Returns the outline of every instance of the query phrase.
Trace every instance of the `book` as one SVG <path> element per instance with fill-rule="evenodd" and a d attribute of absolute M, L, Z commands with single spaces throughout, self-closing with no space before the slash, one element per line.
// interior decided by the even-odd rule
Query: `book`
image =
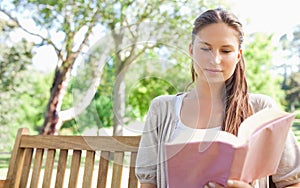
<path fill-rule="evenodd" d="M 285 112 L 277 108 L 266 108 L 245 119 L 241 124 L 237 136 L 224 131 L 211 129 L 199 130 L 188 129 L 178 136 L 171 142 L 165 143 L 166 161 L 167 175 L 169 188 L 185 187 L 194 188 L 202 187 L 209 182 L 215 182 L 225 186 L 228 179 L 234 179 L 246 182 L 253 182 L 254 180 L 274 174 L 279 164 L 284 147 L 285 141 L 296 114 Z"/>

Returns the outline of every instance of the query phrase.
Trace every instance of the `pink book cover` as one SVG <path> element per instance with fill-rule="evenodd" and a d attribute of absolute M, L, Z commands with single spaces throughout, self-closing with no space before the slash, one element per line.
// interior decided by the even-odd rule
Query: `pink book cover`
<path fill-rule="evenodd" d="M 166 157 L 167 159 L 166 163 L 168 183 L 169 188 L 180 188 L 184 187 L 193 188 L 197 188 L 202 187 L 209 182 L 215 182 L 225 186 L 228 179 L 235 179 L 242 180 L 246 182 L 251 182 L 255 180 L 275 173 L 280 160 L 286 138 L 295 116 L 294 114 L 284 114 L 282 117 L 274 119 L 266 123 L 264 123 L 251 133 L 246 141 L 241 144 L 226 142 L 216 137 L 211 141 L 194 141 L 182 143 L 166 143 L 165 146 Z M 223 133 L 218 136 L 222 137 Z"/>

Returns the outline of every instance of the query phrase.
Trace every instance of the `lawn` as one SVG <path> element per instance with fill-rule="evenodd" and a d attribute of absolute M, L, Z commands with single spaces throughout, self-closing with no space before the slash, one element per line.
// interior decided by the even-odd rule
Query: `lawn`
<path fill-rule="evenodd" d="M 6 153 L 0 153 L 0 169 L 7 168 L 8 167 L 9 161 L 11 154 L 8 152 L 4 152 Z"/>

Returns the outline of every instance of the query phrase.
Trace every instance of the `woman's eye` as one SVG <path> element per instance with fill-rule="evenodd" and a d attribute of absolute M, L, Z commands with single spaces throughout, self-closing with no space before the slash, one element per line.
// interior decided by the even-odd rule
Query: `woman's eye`
<path fill-rule="evenodd" d="M 201 50 L 206 51 L 210 51 L 210 48 L 200 48 Z"/>
<path fill-rule="evenodd" d="M 232 51 L 230 50 L 222 50 L 223 53 L 230 53 Z"/>

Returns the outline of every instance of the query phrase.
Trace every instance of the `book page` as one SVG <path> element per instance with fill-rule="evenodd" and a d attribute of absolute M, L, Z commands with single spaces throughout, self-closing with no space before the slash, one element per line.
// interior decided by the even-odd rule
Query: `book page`
<path fill-rule="evenodd" d="M 256 130 L 251 136 L 248 142 L 249 149 L 248 150 L 243 169 L 241 176 L 241 180 L 247 181 L 251 181 L 254 179 L 258 179 L 275 173 L 277 169 L 285 144 L 286 138 L 294 119 L 295 115 L 291 113 L 285 116 L 276 119 L 276 120 L 272 121 L 265 126 L 261 129 Z"/>
<path fill-rule="evenodd" d="M 207 129 L 196 129 L 192 130 L 185 130 L 180 133 L 174 140 L 165 144 L 181 144 L 199 142 L 208 142 L 206 143 L 217 141 L 230 144 L 234 147 L 235 147 L 239 146 L 243 144 L 243 139 L 239 138 L 232 134 L 224 131 Z"/>
<path fill-rule="evenodd" d="M 278 108 L 266 108 L 256 113 L 244 120 L 241 124 L 239 128 L 238 135 L 239 138 L 248 139 L 249 137 L 253 132 L 267 124 L 267 123 L 275 120 L 281 117 L 288 115 L 289 113 L 286 112 L 281 110 Z"/>

